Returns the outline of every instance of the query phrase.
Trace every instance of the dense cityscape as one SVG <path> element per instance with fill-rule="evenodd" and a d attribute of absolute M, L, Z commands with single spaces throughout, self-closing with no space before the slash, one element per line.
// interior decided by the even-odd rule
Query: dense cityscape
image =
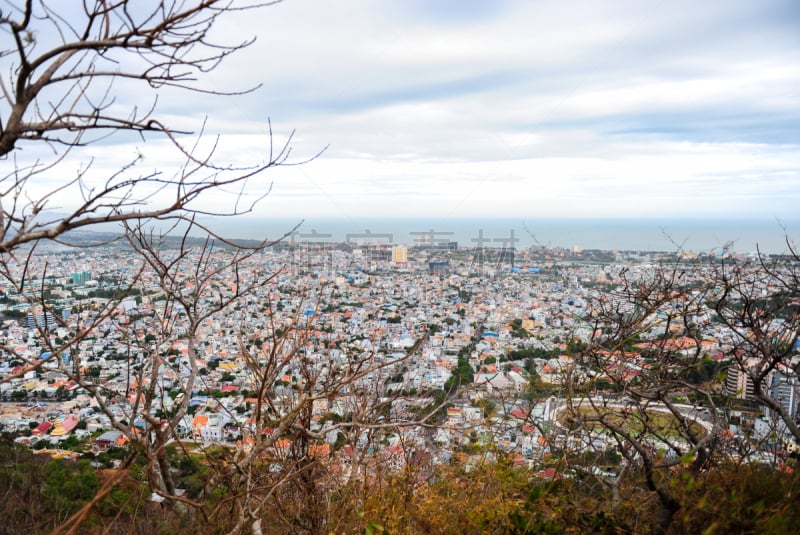
<path fill-rule="evenodd" d="M 385 415 L 394 421 L 414 423 L 414 411 L 439 402 L 443 409 L 435 429 L 404 424 L 386 436 L 377 454 L 397 453 L 397 441 L 442 463 L 465 446 L 490 443 L 531 467 L 548 454 L 551 444 L 542 430 L 563 427 L 564 383 L 579 376 L 595 381 L 595 395 L 613 400 L 620 396 L 619 380 L 633 382 L 653 365 L 647 351 L 666 339 L 677 354 L 698 355 L 705 389 L 729 398 L 713 417 L 702 400 L 688 403 L 686 390 L 669 393 L 701 427 L 753 446 L 752 460 L 778 462 L 799 447 L 789 431 L 775 426 L 769 410 L 756 403 L 751 384 L 729 354 L 737 342 L 734 330 L 711 318 L 715 313 L 706 302 L 692 315 L 703 327 L 691 335 L 682 323 L 667 324 L 654 313 L 635 341 L 599 369 L 572 357 L 577 350 L 594 344 L 593 307 L 613 301 L 621 311 L 633 314 L 636 303 L 622 299 L 623 278 L 646 279 L 663 264 L 679 266 L 688 282 L 699 281 L 724 260 L 718 255 L 606 251 L 535 247 L 525 250 L 459 248 L 454 242 L 443 246 L 308 242 L 277 245 L 246 259 L 235 273 L 226 271 L 195 296 L 198 307 L 237 295 L 237 280 L 242 286 L 269 275 L 270 282 L 256 287 L 233 306 L 193 327 L 177 301 L 168 298 L 155 273 L 138 267 L 135 253 L 122 247 L 56 251 L 33 255 L 17 274 L 26 284 L 21 294 L 5 281 L 2 298 L 4 312 L 0 425 L 20 442 L 58 456 L 100 452 L 131 440 L 126 431 L 146 430 L 152 421 L 174 413 L 185 397 L 189 406 L 174 428 L 174 438 L 243 448 L 254 433 L 253 412 L 261 386 L 250 363 L 281 351 L 289 356 L 269 394 L 286 413 L 292 410 L 292 389 L 309 380 L 303 366 L 327 373 L 336 363 L 367 359 L 379 364 L 335 393 L 314 401 L 310 429 L 324 437 L 316 443 L 335 464 L 358 448 L 375 450 L 364 434 L 343 450 L 344 436 L 332 425 L 365 403 L 392 403 Z M 794 419 L 798 417 L 798 376 L 775 367 L 764 386 Z M 207 258 L 211 266 L 228 264 L 233 253 L 220 248 Z M 181 251 L 188 266 L 203 262 L 201 247 Z M 141 413 L 140 398 L 149 391 L 156 395 L 147 415 Z M 594 438 L 597 449 L 614 448 L 609 439 Z M 185 296 L 193 289 L 191 277 L 179 281 Z M 155 390 L 149 390 L 150 366 L 157 366 Z M 193 367 L 198 370 L 191 390 L 185 389 Z M 317 378 L 311 388 L 330 386 Z M 800 356 L 785 363 L 796 367 Z"/>
<path fill-rule="evenodd" d="M 270 0 L 100 1 L 6 0 L 0 10 L 0 491 L 0 534 L 214 535 L 457 535 L 797 533 L 800 485 L 800 188 L 798 3 L 791 0 L 689 2 L 417 1 L 398 2 Z"/>

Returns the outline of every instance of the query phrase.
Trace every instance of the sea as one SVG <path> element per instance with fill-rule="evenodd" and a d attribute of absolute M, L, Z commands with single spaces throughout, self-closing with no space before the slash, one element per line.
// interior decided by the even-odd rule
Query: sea
<path fill-rule="evenodd" d="M 789 244 L 800 243 L 800 220 L 757 219 L 615 218 L 529 218 L 326 218 L 322 217 L 274 218 L 238 217 L 206 221 L 215 231 L 226 237 L 245 239 L 283 239 L 309 243 L 348 242 L 355 244 L 378 243 L 413 245 L 425 244 L 443 245 L 454 242 L 460 247 L 525 248 L 533 246 L 635 251 L 678 251 L 716 253 L 726 252 L 780 254 L 789 252 Z"/>

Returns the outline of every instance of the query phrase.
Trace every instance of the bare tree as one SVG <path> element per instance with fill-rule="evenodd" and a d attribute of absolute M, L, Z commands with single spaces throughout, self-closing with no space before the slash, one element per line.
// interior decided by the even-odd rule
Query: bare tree
<path fill-rule="evenodd" d="M 0 28 L 4 34 L 0 55 L 3 73 L 0 79 L 0 156 L 13 163 L 2 176 L 2 210 L 0 214 L 0 251 L 11 252 L 21 245 L 44 238 L 61 240 L 66 232 L 106 222 L 153 219 L 182 219 L 198 225 L 193 216 L 203 213 L 198 204 L 199 198 L 229 189 L 244 191 L 247 182 L 271 167 L 287 163 L 289 152 L 288 140 L 276 150 L 272 145 L 271 132 L 259 164 L 237 166 L 215 161 L 215 144 L 203 151 L 182 141 L 188 133 L 160 119 L 156 105 L 159 90 L 170 89 L 226 95 L 225 90 L 203 86 L 203 76 L 236 52 L 254 43 L 252 39 L 231 43 L 217 42 L 212 34 L 219 21 L 237 11 L 260 9 L 276 2 L 244 3 L 214 0 L 190 2 L 167 1 L 143 3 L 122 0 L 83 2 L 79 11 L 62 3 L 30 0 L 19 4 L 11 3 L 0 10 Z M 162 137 L 173 143 L 179 164 L 174 175 L 164 170 L 140 171 L 141 155 L 132 157 L 130 162 L 103 179 L 90 178 L 92 163 L 85 161 L 58 187 L 37 195 L 36 181 L 39 177 L 67 175 L 63 163 L 81 158 L 80 148 L 120 132 Z M 218 215 L 233 215 L 250 211 L 269 189 L 260 187 L 261 194 L 246 203 L 244 197 L 218 209 Z M 150 105 L 129 104 L 116 96 L 122 85 L 150 94 Z M 58 207 L 67 193 L 80 200 L 66 213 L 48 217 L 48 211 Z M 30 160 L 23 149 L 34 153 Z M 34 150 L 46 146 L 50 152 Z"/>
<path fill-rule="evenodd" d="M 226 498 L 235 505 L 240 520 L 233 530 L 257 527 L 263 505 L 282 483 L 309 473 L 309 448 L 320 445 L 321 435 L 309 428 L 313 403 L 341 395 L 360 400 L 347 422 L 336 425 L 353 429 L 375 415 L 360 381 L 394 364 L 366 356 L 338 358 L 327 366 L 305 353 L 308 334 L 290 325 L 261 326 L 271 342 L 266 359 L 254 353 L 244 315 L 238 316 L 236 333 L 246 365 L 239 371 L 257 401 L 249 423 L 235 423 L 230 431 L 241 439 L 240 452 L 217 470 L 205 474 L 205 489 L 188 498 L 177 491 L 168 446 L 193 431 L 189 417 L 193 392 L 213 389 L 202 376 L 207 355 L 202 337 L 209 322 L 221 321 L 247 298 L 259 297 L 281 271 L 266 272 L 255 265 L 272 242 L 263 241 L 246 247 L 226 239 L 198 220 L 198 216 L 234 216 L 250 212 L 270 189 L 258 184 L 264 171 L 289 162 L 291 137 L 276 147 L 269 126 L 264 151 L 251 165 L 218 161 L 216 139 L 206 144 L 203 131 L 194 134 L 161 119 L 156 104 L 160 90 L 179 90 L 232 96 L 254 88 L 209 89 L 203 77 L 254 40 L 219 42 L 214 36 L 217 25 L 234 12 L 264 8 L 277 2 L 237 2 L 216 0 L 140 2 L 122 0 L 82 2 L 79 9 L 63 3 L 31 0 L 3 5 L 0 14 L 3 44 L 0 48 L 0 155 L 8 164 L 0 182 L 0 271 L 9 286 L 46 320 L 36 325 L 43 352 L 18 355 L 10 345 L 2 349 L 24 363 L 16 372 L 3 378 L 8 382 L 45 367 L 59 372 L 90 394 L 110 424 L 145 457 L 147 480 L 154 493 L 175 504 L 210 508 L 208 496 L 221 480 L 235 492 Z M 53 309 L 47 283 L 53 268 L 36 256 L 43 239 L 74 246 L 70 231 L 95 228 L 101 223 L 119 223 L 119 234 L 138 260 L 117 283 L 111 299 L 93 310 L 79 311 L 71 321 L 57 320 L 70 334 L 62 341 L 48 336 Z M 84 147 L 124 133 L 166 140 L 175 150 L 175 171 L 144 170 L 141 154 L 99 180 Z M 112 381 L 88 373 L 86 343 L 101 330 L 122 330 L 124 375 Z M 135 291 L 143 295 L 147 312 L 126 324 L 117 323 L 121 302 Z M 273 478 L 264 459 L 287 460 L 274 443 L 289 440 L 298 454 Z M 123 85 L 149 95 L 149 103 L 128 105 L 118 94 Z M 42 193 L 37 181 L 66 174 L 65 164 L 79 165 L 60 185 Z M 231 202 L 204 209 L 202 201 L 234 191 Z M 276 379 L 289 372 L 299 382 L 290 393 Z M 189 236 L 200 232 L 210 236 L 205 244 L 193 245 Z M 169 352 L 179 341 L 187 353 L 178 359 Z M 71 196 L 78 199 L 73 207 L 63 200 Z M 148 296 L 144 287 L 158 288 Z M 75 516 L 73 528 L 85 517 Z"/>
<path fill-rule="evenodd" d="M 599 477 L 610 489 L 618 488 L 622 477 L 639 477 L 658 500 L 653 530 L 666 533 L 678 510 L 684 507 L 669 475 L 676 470 L 685 470 L 694 478 L 722 463 L 750 462 L 768 435 L 779 439 L 771 448 L 782 449 L 787 440 L 800 438 L 797 431 L 797 363 L 795 345 L 798 335 L 796 256 L 792 254 L 769 262 L 763 257 L 755 261 L 728 257 L 703 263 L 678 259 L 669 263 L 622 268 L 617 275 L 617 289 L 596 294 L 585 320 L 592 334 L 587 347 L 575 353 L 575 365 L 565 371 L 563 408 L 558 419 L 571 437 L 589 447 L 616 450 L 625 460 L 625 470 Z M 762 427 L 768 424 L 761 416 L 774 416 L 768 430 L 743 429 L 743 433 L 730 436 L 728 414 L 747 404 Z"/>
<path fill-rule="evenodd" d="M 214 41 L 214 28 L 235 11 L 262 9 L 276 2 L 244 3 L 218 0 L 139 2 L 120 0 L 83 2 L 80 12 L 60 2 L 30 1 L 2 7 L 0 21 L 5 41 L 0 48 L 0 154 L 10 165 L 3 175 L 0 221 L 0 271 L 8 287 L 44 319 L 35 323 L 37 349 L 21 353 L 7 344 L 2 351 L 23 364 L 2 380 L 9 383 L 29 373 L 56 373 L 88 394 L 107 423 L 132 450 L 114 480 L 124 478 L 137 458 L 144 461 L 144 477 L 156 500 L 225 531 L 260 533 L 266 513 L 271 513 L 266 528 L 320 532 L 329 518 L 331 494 L 342 476 L 328 469 L 333 447 L 381 438 L 413 422 L 423 422 L 434 410 L 416 416 L 405 411 L 398 392 L 386 391 L 387 380 L 417 351 L 425 336 L 401 356 L 376 351 L 374 342 L 361 345 L 321 338 L 316 311 L 328 291 L 324 284 L 312 291 L 300 288 L 287 268 L 270 260 L 267 250 L 275 241 L 251 242 L 246 246 L 219 235 L 198 219 L 202 216 L 237 216 L 251 211 L 270 189 L 258 182 L 271 167 L 301 163 L 289 160 L 291 137 L 275 148 L 269 126 L 263 155 L 251 166 L 218 161 L 218 140 L 205 141 L 203 131 L 192 134 L 159 118 L 157 93 L 165 89 L 235 95 L 204 84 L 204 75 L 253 42 L 249 39 L 228 44 Z M 70 231 L 98 228 L 101 223 L 118 223 L 117 248 L 131 263 L 112 280 L 103 282 L 109 298 L 80 306 L 69 320 L 57 316 L 51 295 L 54 267 L 38 253 L 45 241 L 77 246 Z M 91 159 L 85 160 L 84 147 L 124 134 L 163 139 L 174 147 L 175 171 L 145 170 L 141 155 L 99 180 Z M 110 483 L 59 529 L 75 532 L 93 507 L 114 488 Z M 64 172 L 65 164 L 80 161 L 77 172 L 52 190 L 38 194 L 37 181 Z M 151 96 L 151 104 L 126 106 L 118 93 L 123 84 Z M 279 314 L 278 284 L 289 288 L 301 301 L 299 308 Z M 204 210 L 204 201 L 224 196 L 232 200 Z M 109 359 L 121 373 L 113 377 L 100 361 Z M 237 390 L 238 406 L 229 405 L 226 390 Z M 209 373 L 221 360 L 228 368 L 225 373 Z M 110 338 L 112 347 L 95 351 L 94 345 Z M 63 206 L 70 194 L 78 199 L 76 207 Z M 54 326 L 65 332 L 64 338 L 50 336 Z M 127 307 L 134 296 L 140 300 L 138 308 Z M 214 337 L 225 337 L 226 344 L 215 344 Z"/>
<path fill-rule="evenodd" d="M 762 254 L 754 261 L 726 260 L 714 270 L 710 281 L 713 285 L 710 291 L 709 306 L 728 337 L 727 352 L 732 362 L 728 382 L 734 396 L 754 401 L 780 422 L 779 436 L 800 442 L 800 404 L 797 397 L 800 392 L 800 357 L 797 353 L 796 345 L 800 331 L 800 280 L 798 273 L 798 256 L 789 241 L 790 254 L 773 260 L 767 260 Z"/>

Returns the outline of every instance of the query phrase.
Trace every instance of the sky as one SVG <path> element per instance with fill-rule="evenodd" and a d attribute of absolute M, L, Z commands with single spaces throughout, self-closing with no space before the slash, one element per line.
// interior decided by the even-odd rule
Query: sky
<path fill-rule="evenodd" d="M 215 89 L 235 91 L 258 85 L 250 94 L 232 97 L 163 92 L 158 98 L 161 115 L 196 132 L 203 123 L 211 140 L 220 135 L 217 156 L 239 165 L 263 161 L 268 151 L 267 120 L 271 121 L 274 144 L 281 145 L 292 131 L 290 162 L 305 164 L 272 169 L 249 184 L 244 196 L 254 199 L 271 187 L 270 194 L 253 212 L 258 217 L 554 217 L 795 218 L 800 200 L 800 2 L 771 0 L 645 1 L 419 0 L 389 1 L 363 0 L 287 0 L 277 5 L 224 18 L 213 35 L 226 43 L 255 36 L 255 44 L 231 57 L 202 82 Z M 136 154 L 143 154 L 142 168 L 177 168 L 174 153 L 160 140 L 112 140 L 89 150 L 95 160 L 93 173 L 106 173 Z M 143 97 L 122 87 L 119 102 Z M 223 200 L 205 199 L 210 207 Z"/>

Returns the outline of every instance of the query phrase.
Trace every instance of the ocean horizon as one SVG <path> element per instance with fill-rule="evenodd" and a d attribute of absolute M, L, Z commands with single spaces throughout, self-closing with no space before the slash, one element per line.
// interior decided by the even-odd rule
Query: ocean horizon
<path fill-rule="evenodd" d="M 407 245 L 454 242 L 460 247 L 508 247 L 525 248 L 537 245 L 556 247 L 611 250 L 720 252 L 724 249 L 743 253 L 762 252 L 772 254 L 788 252 L 787 237 L 793 241 L 800 238 L 800 220 L 754 219 L 622 218 L 528 218 L 327 218 L 323 217 L 297 218 L 274 218 L 238 217 L 205 221 L 223 236 L 236 239 L 277 239 L 291 232 L 287 239 L 302 242 L 345 242 L 358 243 L 377 242 Z"/>

